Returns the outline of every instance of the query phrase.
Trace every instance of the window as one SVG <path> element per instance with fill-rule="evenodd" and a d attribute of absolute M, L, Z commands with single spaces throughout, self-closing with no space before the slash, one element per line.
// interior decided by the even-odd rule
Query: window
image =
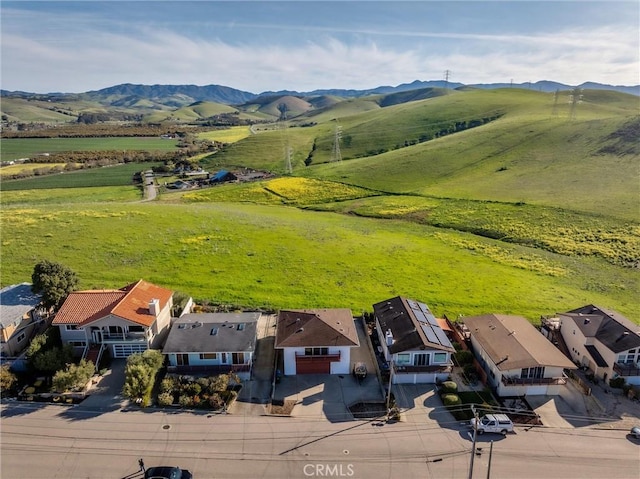
<path fill-rule="evenodd" d="M 447 361 L 447 353 L 434 353 L 433 362 L 439 364 L 446 363 Z"/>
<path fill-rule="evenodd" d="M 429 365 L 429 354 L 424 353 L 414 354 L 414 360 L 413 362 L 414 366 L 425 366 Z"/>
<path fill-rule="evenodd" d="M 86 346 L 86 342 L 84 341 L 71 341 L 67 344 L 69 344 L 74 347 L 84 347 Z"/>
<path fill-rule="evenodd" d="M 65 330 L 70 331 L 77 330 L 81 330 L 84 328 L 81 328 L 76 325 L 66 325 L 65 328 Z"/>
<path fill-rule="evenodd" d="M 314 348 L 305 348 L 305 355 L 310 356 L 315 356 L 328 355 L 328 348 L 326 347 L 318 347 Z"/>
<path fill-rule="evenodd" d="M 217 353 L 201 353 L 199 356 L 201 360 L 216 360 L 217 358 Z"/>
<path fill-rule="evenodd" d="M 22 342 L 25 338 L 26 336 L 24 332 L 21 332 L 17 337 L 17 341 L 18 343 Z"/>
<path fill-rule="evenodd" d="M 396 364 L 399 365 L 409 365 L 410 361 L 411 355 L 407 353 L 403 353 L 401 354 L 397 354 L 396 359 Z"/>
<path fill-rule="evenodd" d="M 211 329 L 210 335 L 215 336 L 218 334 L 218 329 L 219 328 L 215 327 Z"/>
<path fill-rule="evenodd" d="M 241 353 L 232 353 L 232 364 L 245 364 L 245 358 L 244 353 L 240 352 Z"/>
<path fill-rule="evenodd" d="M 129 329 L 128 327 L 129 332 L 144 332 L 144 326 L 134 325 L 133 326 L 129 326 Z"/>

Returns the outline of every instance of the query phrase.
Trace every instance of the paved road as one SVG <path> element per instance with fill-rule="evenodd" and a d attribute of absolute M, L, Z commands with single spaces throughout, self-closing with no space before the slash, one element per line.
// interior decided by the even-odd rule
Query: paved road
<path fill-rule="evenodd" d="M 471 444 L 466 427 L 434 411 L 416 407 L 407 411 L 402 422 L 388 424 L 375 421 L 331 422 L 317 415 L 286 418 L 281 417 L 128 411 L 122 410 L 100 413 L 67 406 L 10 403 L 2 405 L 1 450 L 2 454 L 1 477 L 15 479 L 64 478 L 139 478 L 137 461 L 141 456 L 147 465 L 175 464 L 191 470 L 196 478 L 294 478 L 317 477 L 392 478 L 467 478 Z M 507 437 L 483 435 L 478 444 L 483 453 L 475 459 L 474 478 L 487 477 L 489 440 L 495 439 L 491 469 L 491 478 L 634 478 L 640 476 L 640 443 L 630 440 L 623 431 L 588 428 L 574 429 L 546 428 L 518 429 L 516 433 Z"/>

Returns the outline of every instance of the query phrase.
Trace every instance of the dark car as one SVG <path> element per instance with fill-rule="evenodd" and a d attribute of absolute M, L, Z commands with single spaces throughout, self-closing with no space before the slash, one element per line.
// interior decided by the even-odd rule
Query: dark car
<path fill-rule="evenodd" d="M 163 466 L 159 466 L 157 467 L 153 467 L 147 468 L 145 472 L 144 479 L 192 479 L 192 474 L 187 470 L 183 470 L 177 467 Z"/>

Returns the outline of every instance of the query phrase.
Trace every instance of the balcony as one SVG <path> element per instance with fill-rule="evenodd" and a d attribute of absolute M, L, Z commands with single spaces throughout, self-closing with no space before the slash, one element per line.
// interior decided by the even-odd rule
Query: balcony
<path fill-rule="evenodd" d="M 234 364 L 232 365 L 188 365 L 168 366 L 167 371 L 171 373 L 181 373 L 185 374 L 189 373 L 198 374 L 225 374 L 231 372 L 235 373 L 250 372 L 251 368 L 251 364 Z"/>
<path fill-rule="evenodd" d="M 501 380 L 504 386 L 510 386 L 533 385 L 565 385 L 567 382 L 567 376 L 563 375 L 562 377 L 546 378 L 528 378 L 510 377 L 502 376 Z"/>
<path fill-rule="evenodd" d="M 636 363 L 614 363 L 613 369 L 618 375 L 627 377 L 632 376 L 640 376 L 640 366 Z"/>
<path fill-rule="evenodd" d="M 449 373 L 452 371 L 453 363 L 442 364 L 428 365 L 417 366 L 413 365 L 397 364 L 393 364 L 394 369 L 394 373 L 398 374 L 407 373 Z"/>
<path fill-rule="evenodd" d="M 132 342 L 142 342 L 146 343 L 147 341 L 145 332 L 136 332 L 110 333 L 102 332 L 102 342 L 105 343 L 121 342 L 125 341 Z"/>

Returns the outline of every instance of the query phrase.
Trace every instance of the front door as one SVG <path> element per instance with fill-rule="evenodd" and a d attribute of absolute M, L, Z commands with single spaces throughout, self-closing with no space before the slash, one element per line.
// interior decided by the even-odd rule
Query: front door
<path fill-rule="evenodd" d="M 91 330 L 92 338 L 92 342 L 96 344 L 101 344 L 102 342 L 102 333 L 99 327 L 92 327 Z"/>

